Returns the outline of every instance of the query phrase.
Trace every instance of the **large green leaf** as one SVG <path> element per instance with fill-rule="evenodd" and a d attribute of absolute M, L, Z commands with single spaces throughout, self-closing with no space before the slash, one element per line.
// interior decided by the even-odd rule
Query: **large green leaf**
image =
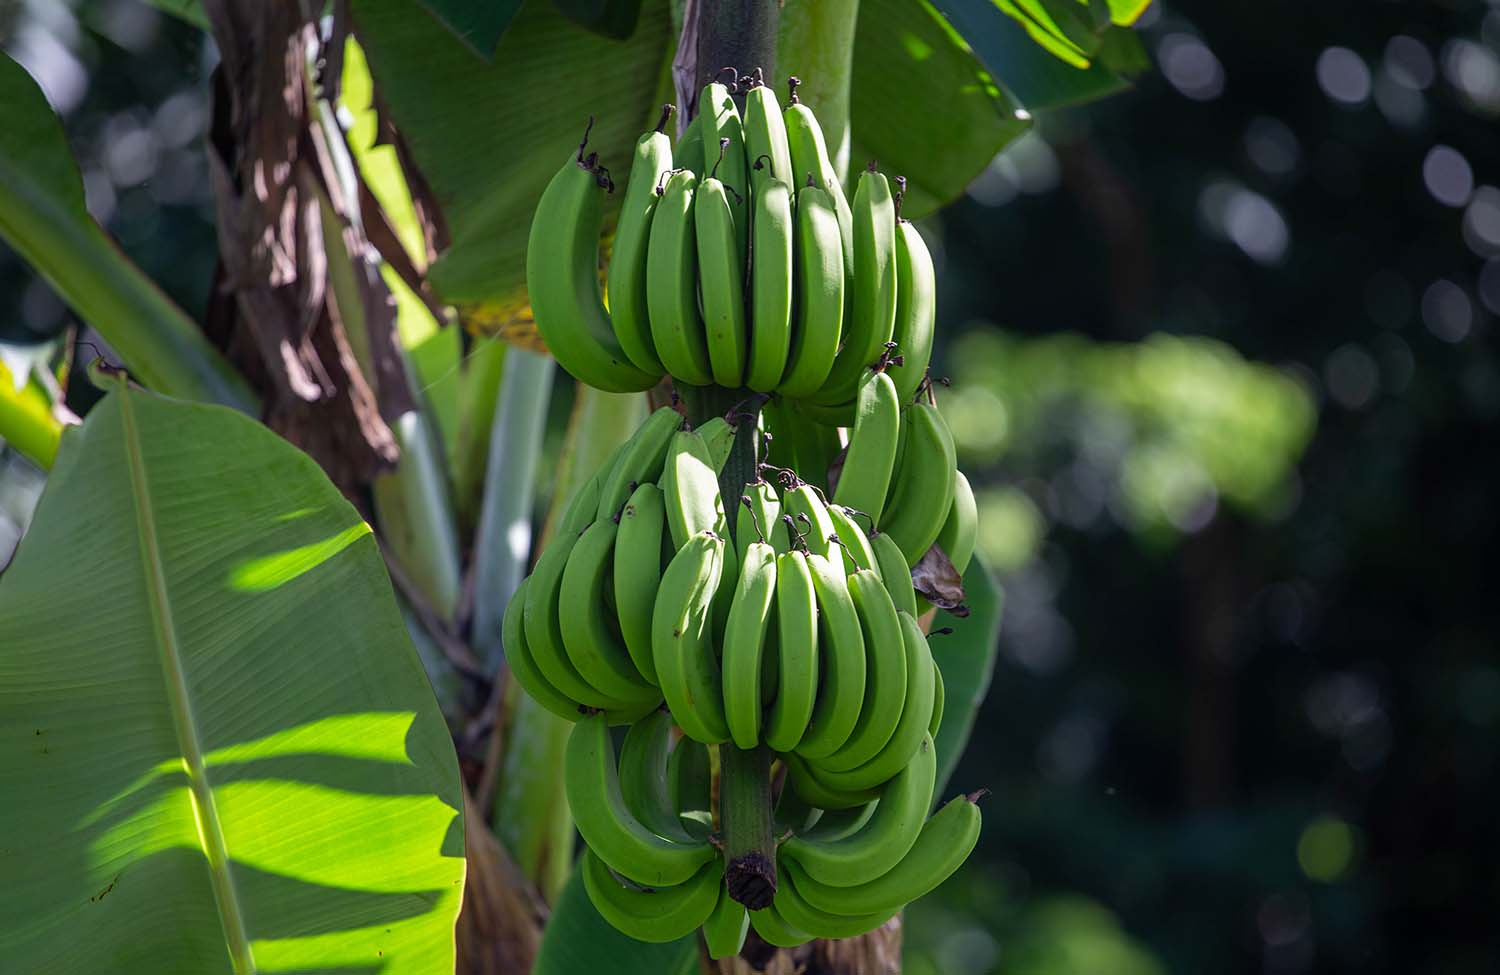
<path fill-rule="evenodd" d="M 421 0 L 421 4 L 430 10 L 451 32 L 475 53 L 487 59 L 492 57 L 501 36 L 514 18 L 521 4 L 521 0 L 485 0 L 479 3 L 472 0 Z"/>
<path fill-rule="evenodd" d="M 852 144 L 849 181 L 869 160 L 877 160 L 883 172 L 908 178 L 902 214 L 912 219 L 924 216 L 955 198 L 1004 146 L 1022 133 L 1029 123 L 1016 117 L 1015 108 L 953 29 L 924 2 L 901 0 L 862 0 L 859 13 L 851 94 Z"/>
<path fill-rule="evenodd" d="M 627 42 L 607 40 L 570 22 L 547 0 L 527 1 L 506 31 L 490 64 L 481 61 L 418 7 L 404 0 L 353 0 L 354 23 L 382 99 L 432 189 L 447 221 L 452 244 L 431 269 L 430 280 L 445 300 L 466 305 L 466 318 L 504 320 L 524 306 L 524 253 L 534 206 L 547 182 L 577 146 L 590 116 L 596 117 L 589 143 L 622 186 L 635 140 L 654 118 L 666 86 L 670 28 L 666 0 L 643 3 L 636 31 Z"/>
<path fill-rule="evenodd" d="M 698 971 L 697 933 L 667 944 L 649 944 L 637 941 L 619 932 L 600 916 L 589 899 L 580 875 L 575 871 L 554 907 L 531 975 L 688 975 Z"/>
<path fill-rule="evenodd" d="M 123 358 L 132 372 L 152 387 L 172 395 L 227 404 L 246 411 L 256 410 L 255 398 L 244 381 L 204 337 L 194 322 L 120 252 L 86 210 L 80 173 L 71 156 L 61 126 L 35 81 L 19 64 L 0 51 L 0 233 Z"/>
<path fill-rule="evenodd" d="M 945 708 L 941 727 L 935 741 L 938 758 L 936 795 L 942 799 L 948 781 L 968 741 L 980 705 L 988 691 L 998 647 L 998 639 L 1003 603 L 1003 592 L 990 571 L 979 557 L 974 557 L 962 577 L 970 615 L 961 619 L 939 611 L 934 627 L 952 627 L 952 634 L 931 636 L 929 640 L 934 659 L 942 671 L 945 691 Z"/>
<path fill-rule="evenodd" d="M 233 410 L 180 403 L 124 389 L 112 393 L 66 435 L 33 524 L 0 583 L 0 758 L 5 794 L 0 816 L 0 969 L 29 973 L 192 973 L 449 973 L 464 871 L 459 779 L 450 739 L 405 630 L 369 528 L 308 457 Z"/>

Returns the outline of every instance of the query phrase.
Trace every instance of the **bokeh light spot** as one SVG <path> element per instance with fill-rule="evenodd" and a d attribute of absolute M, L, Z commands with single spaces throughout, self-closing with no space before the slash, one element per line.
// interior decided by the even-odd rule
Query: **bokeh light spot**
<path fill-rule="evenodd" d="M 1220 61 L 1200 39 L 1189 33 L 1170 33 L 1160 41 L 1157 51 L 1160 68 L 1170 84 L 1186 97 L 1199 101 L 1209 101 L 1218 97 L 1224 89 L 1225 75 Z"/>
<path fill-rule="evenodd" d="M 1370 71 L 1361 57 L 1352 50 L 1342 47 L 1330 47 L 1321 52 L 1316 63 L 1316 76 L 1319 85 L 1327 96 L 1336 101 L 1350 105 L 1360 105 L 1370 97 L 1372 84 Z"/>
<path fill-rule="evenodd" d="M 1467 294 L 1458 284 L 1446 279 L 1440 279 L 1431 284 L 1424 293 L 1421 304 L 1423 321 L 1431 333 L 1445 342 L 1456 343 L 1467 337 L 1473 325 L 1473 307 Z"/>
<path fill-rule="evenodd" d="M 1431 195 L 1442 204 L 1453 207 L 1461 207 L 1467 204 L 1473 192 L 1474 182 L 1472 169 L 1463 155 L 1451 147 L 1439 144 L 1432 147 L 1424 159 L 1422 171 L 1425 185 Z"/>
<path fill-rule="evenodd" d="M 1297 843 L 1297 855 L 1299 866 L 1309 879 L 1324 883 L 1334 883 L 1347 872 L 1352 864 L 1355 850 L 1355 833 L 1350 825 L 1335 817 L 1320 817 L 1304 829 Z"/>

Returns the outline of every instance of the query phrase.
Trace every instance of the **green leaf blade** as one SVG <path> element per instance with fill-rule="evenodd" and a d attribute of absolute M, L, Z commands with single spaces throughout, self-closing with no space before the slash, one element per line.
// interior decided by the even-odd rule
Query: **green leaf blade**
<path fill-rule="evenodd" d="M 970 615 L 962 619 L 941 612 L 935 626 L 951 626 L 954 633 L 928 638 L 933 657 L 942 672 L 946 694 L 943 720 L 935 741 L 938 759 L 935 795 L 939 800 L 946 796 L 945 789 L 971 734 L 979 709 L 988 691 L 998 650 L 998 640 L 1003 604 L 1003 591 L 981 558 L 975 556 L 962 576 Z M 964 791 L 984 783 L 963 783 Z"/>

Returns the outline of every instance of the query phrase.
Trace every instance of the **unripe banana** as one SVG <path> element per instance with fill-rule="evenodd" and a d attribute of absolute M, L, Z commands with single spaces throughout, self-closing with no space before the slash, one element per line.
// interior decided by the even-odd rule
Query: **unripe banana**
<path fill-rule="evenodd" d="M 856 915 L 894 910 L 933 891 L 963 864 L 977 842 L 982 818 L 977 805 L 971 798 L 961 795 L 948 802 L 924 825 L 916 843 L 897 865 L 880 877 L 858 886 L 835 887 L 819 883 L 794 866 L 797 891 L 807 903 L 820 910 L 839 915 Z"/>
<path fill-rule="evenodd" d="M 555 359 L 573 376 L 597 388 L 611 392 L 636 392 L 655 386 L 660 374 L 642 370 L 631 363 L 619 345 L 603 303 L 598 271 L 600 233 L 607 174 L 598 169 L 595 156 L 584 157 L 582 145 L 550 181 L 537 205 L 530 232 L 526 257 L 527 290 L 537 328 Z"/>
<path fill-rule="evenodd" d="M 718 901 L 709 917 L 703 924 L 703 936 L 711 959 L 718 960 L 736 955 L 744 944 L 750 925 L 749 915 L 744 906 L 730 898 L 726 886 L 721 886 Z"/>
<path fill-rule="evenodd" d="M 781 948 L 794 948 L 813 940 L 813 936 L 797 930 L 785 922 L 773 906 L 749 913 L 751 925 L 762 940 L 773 946 Z"/>
<path fill-rule="evenodd" d="M 893 379 L 885 372 L 867 370 L 859 382 L 853 428 L 837 488 L 833 496 L 835 502 L 855 509 L 869 516 L 871 524 L 878 527 L 891 480 L 900 433 L 901 416 L 900 401 Z"/>
<path fill-rule="evenodd" d="M 934 681 L 934 690 L 932 714 L 929 724 L 929 734 L 935 739 L 941 726 L 945 702 L 945 686 L 941 670 L 934 659 L 933 673 Z"/>
<path fill-rule="evenodd" d="M 915 565 L 937 537 L 946 518 L 955 491 L 956 454 L 951 433 L 936 406 L 919 402 L 903 411 L 903 424 L 906 428 L 900 464 L 880 527 L 896 541 L 910 565 Z"/>
<path fill-rule="evenodd" d="M 858 722 L 845 743 L 837 751 L 817 761 L 818 770 L 845 771 L 857 768 L 879 755 L 899 724 L 907 689 L 907 656 L 901 623 L 890 597 L 875 572 L 860 569 L 849 577 L 849 587 L 861 625 L 866 655 L 866 691 Z M 846 788 L 842 783 L 826 778 L 831 783 Z"/>
<path fill-rule="evenodd" d="M 791 184 L 794 178 L 785 122 L 774 92 L 768 85 L 755 85 L 746 95 L 746 107 L 743 125 L 746 158 L 750 166 L 750 183 L 753 194 L 758 194 L 769 179 L 779 180 L 784 184 Z"/>
<path fill-rule="evenodd" d="M 608 272 L 609 313 L 618 343 L 632 363 L 643 370 L 659 376 L 665 370 L 656 353 L 652 337 L 646 299 L 647 251 L 651 220 L 658 201 L 656 189 L 662 177 L 672 166 L 671 142 L 663 129 L 671 113 L 671 106 L 666 106 L 657 129 L 642 135 L 637 142 L 628 183 L 621 207 Z"/>
<path fill-rule="evenodd" d="M 781 466 L 791 468 L 799 478 L 821 490 L 827 490 L 829 467 L 843 447 L 838 429 L 812 421 L 801 407 L 804 401 L 782 399 L 778 402 L 774 400 L 763 407 L 763 414 L 767 414 L 767 430 L 772 436 L 772 455 L 781 458 L 772 462 Z"/>
<path fill-rule="evenodd" d="M 578 535 L 591 523 L 595 515 L 601 490 L 601 472 L 610 469 L 623 451 L 625 444 L 622 443 L 615 448 L 601 467 L 601 471 L 594 474 L 577 490 L 564 512 L 562 519 L 558 527 L 559 533 Z"/>
<path fill-rule="evenodd" d="M 846 277 L 844 252 L 833 197 L 820 186 L 806 186 L 797 191 L 796 240 L 793 254 L 795 278 L 794 285 L 796 316 L 791 335 L 786 370 L 777 389 L 785 396 L 799 398 L 812 396 L 824 385 L 836 359 L 844 323 Z"/>
<path fill-rule="evenodd" d="M 549 711 L 570 722 L 578 720 L 582 709 L 579 703 L 566 697 L 544 678 L 537 668 L 526 644 L 523 623 L 524 592 L 531 581 L 528 577 L 522 581 L 511 597 L 502 620 L 502 640 L 510 672 L 522 689 Z"/>
<path fill-rule="evenodd" d="M 579 539 L 578 535 L 563 533 L 554 538 L 543 552 L 534 568 L 524 595 L 523 621 L 525 638 L 533 659 L 544 678 L 565 696 L 591 708 L 602 709 L 631 709 L 647 706 L 646 695 L 631 695 L 628 700 L 614 697 L 597 688 L 582 676 L 566 652 L 561 628 L 559 608 L 561 584 L 568 560 Z"/>
<path fill-rule="evenodd" d="M 813 578 L 820 615 L 820 634 L 823 651 L 819 664 L 821 687 L 810 724 L 797 747 L 798 755 L 811 760 L 825 758 L 844 745 L 857 723 L 865 694 L 866 658 L 862 628 L 843 570 L 820 556 L 812 555 L 806 559 Z M 817 805 L 830 807 L 808 796 Z"/>
<path fill-rule="evenodd" d="M 610 519 L 594 522 L 580 537 L 567 560 L 559 591 L 559 623 L 565 651 L 580 675 L 599 691 L 629 703 L 659 700 L 660 692 L 637 671 L 624 644 L 615 634 L 606 618 L 608 608 L 603 597 L 611 565 L 618 525 Z"/>
<path fill-rule="evenodd" d="M 667 943 L 684 937 L 708 920 L 717 902 L 717 891 L 722 882 L 722 866 L 717 863 L 706 863 L 691 877 L 679 885 L 642 888 L 626 886 L 611 873 L 609 865 L 591 849 L 585 851 L 581 872 L 589 898 L 601 915 L 618 930 L 636 940 L 651 943 Z"/>
<path fill-rule="evenodd" d="M 663 694 L 676 722 L 689 737 L 709 745 L 728 741 L 730 736 L 725 716 L 720 667 L 713 647 L 710 616 L 714 594 L 719 586 L 724 559 L 725 541 L 709 531 L 693 535 L 678 551 L 663 574 L 653 615 L 653 651 Z"/>
<path fill-rule="evenodd" d="M 700 181 L 694 206 L 700 293 L 713 381 L 720 386 L 738 389 L 744 382 L 748 340 L 745 322 L 744 278 L 745 252 L 731 199 L 732 195 L 718 179 L 711 176 Z M 733 190 L 743 193 L 742 183 Z"/>
<path fill-rule="evenodd" d="M 693 385 L 709 385 L 712 378 L 705 333 L 698 306 L 698 257 L 694 214 L 697 179 L 692 170 L 680 170 L 668 177 L 652 220 L 647 253 L 647 305 L 653 344 L 666 369 L 676 380 Z"/>
<path fill-rule="evenodd" d="M 668 777 L 669 791 L 680 822 L 689 835 L 696 839 L 707 840 L 713 831 L 713 773 L 709 747 L 684 736 L 672 751 L 668 761 Z"/>
<path fill-rule="evenodd" d="M 755 541 L 749 546 L 734 593 L 722 643 L 722 675 L 725 715 L 732 739 L 738 748 L 749 750 L 760 744 L 761 722 L 761 657 L 772 612 L 776 583 L 776 557 L 771 545 Z"/>
<path fill-rule="evenodd" d="M 601 714 L 577 721 L 569 738 L 565 761 L 565 785 L 568 802 L 580 833 L 593 852 L 616 871 L 639 884 L 650 886 L 670 886 L 687 882 L 704 865 L 718 859 L 715 849 L 706 842 L 678 843 L 656 834 L 638 820 L 625 805 L 608 725 Z M 706 917 L 711 904 L 697 923 Z"/>
<path fill-rule="evenodd" d="M 846 293 L 851 289 L 850 279 L 854 269 L 852 212 L 837 172 L 828 154 L 820 125 L 810 109 L 796 101 L 795 94 L 783 114 L 787 131 L 793 171 L 793 179 L 800 185 L 810 177 L 815 185 L 827 193 L 836 213 L 841 243 Z"/>
<path fill-rule="evenodd" d="M 861 569 L 872 569 L 878 577 L 881 573 L 878 561 L 863 528 L 858 523 L 851 509 L 835 504 L 827 507 L 829 518 L 844 552 L 846 569 L 852 572 Z"/>
<path fill-rule="evenodd" d="M 852 835 L 863 829 L 873 815 L 878 803 L 878 799 L 852 808 L 825 811 L 810 828 L 795 831 L 816 841 L 825 842 L 836 841 Z"/>
<path fill-rule="evenodd" d="M 780 755 L 787 769 L 787 785 L 806 801 L 815 806 L 829 811 L 860 808 L 880 799 L 880 793 L 874 790 L 865 790 L 855 793 L 842 792 L 827 786 L 814 776 L 807 762 L 794 753 Z"/>
<path fill-rule="evenodd" d="M 766 719 L 765 741 L 776 752 L 789 752 L 798 746 L 811 719 L 818 693 L 819 673 L 818 615 L 813 578 L 804 553 L 793 551 L 777 557 L 777 587 L 775 604 L 778 638 L 778 659 L 777 692 Z"/>
<path fill-rule="evenodd" d="M 745 553 L 751 542 L 766 541 L 779 555 L 790 550 L 789 538 L 785 523 L 781 519 L 781 500 L 774 487 L 766 480 L 756 480 L 745 485 L 744 493 L 736 518 L 735 534 L 738 562 L 743 566 Z M 749 503 L 743 503 L 748 497 Z"/>
<path fill-rule="evenodd" d="M 791 319 L 793 300 L 793 249 L 794 227 L 791 196 L 788 185 L 775 177 L 758 183 L 753 206 L 751 285 L 751 320 L 749 362 L 745 385 L 758 392 L 770 392 L 781 384 L 787 365 L 791 344 Z M 772 116 L 780 123 L 780 114 Z"/>
<path fill-rule="evenodd" d="M 775 896 L 775 905 L 779 913 L 789 923 L 818 937 L 836 939 L 853 937 L 875 929 L 892 917 L 899 908 L 894 908 L 881 912 L 850 917 L 818 909 L 804 899 L 796 882 L 806 874 L 793 861 L 786 864 Z"/>
<path fill-rule="evenodd" d="M 674 150 L 674 158 L 691 167 L 703 159 L 702 123 L 700 115 L 694 115 L 678 138 Z"/>
<path fill-rule="evenodd" d="M 619 630 L 635 667 L 649 683 L 657 682 L 651 639 L 651 618 L 662 573 L 662 546 L 667 534 L 665 508 L 661 490 L 654 483 L 643 483 L 638 486 L 621 511 L 615 546 L 612 579 Z"/>
<path fill-rule="evenodd" d="M 808 803 L 795 789 L 783 786 L 773 809 L 773 821 L 777 833 L 796 832 L 808 832 L 825 815 L 825 811 Z"/>
<path fill-rule="evenodd" d="M 735 103 L 727 88 L 722 84 L 710 83 L 701 90 L 698 109 L 703 141 L 703 165 L 700 172 L 714 176 L 741 195 L 736 199 L 731 197 L 730 204 L 737 233 L 736 251 L 741 257 L 741 276 L 744 268 L 744 256 L 748 251 L 748 164 L 745 150 L 743 126 Z"/>
<path fill-rule="evenodd" d="M 875 556 L 882 580 L 896 608 L 915 617 L 920 615 L 917 609 L 916 597 L 909 567 L 900 548 L 890 536 L 882 531 L 869 537 L 871 549 Z"/>
<path fill-rule="evenodd" d="M 662 406 L 652 413 L 625 444 L 624 449 L 610 468 L 602 468 L 599 475 L 601 479 L 600 495 L 594 520 L 617 520 L 621 508 L 639 484 L 657 481 L 661 475 L 672 435 L 682 427 L 682 416 L 669 406 Z"/>
<path fill-rule="evenodd" d="M 908 764 L 929 733 L 935 692 L 936 671 L 927 642 L 915 619 L 901 612 L 900 619 L 907 679 L 904 698 L 900 705 L 899 720 L 889 738 L 877 754 L 857 766 L 836 762 L 841 757 L 838 753 L 823 762 L 815 774 L 824 785 L 843 791 L 855 791 L 876 787 L 888 781 Z M 839 764 L 846 766 L 843 770 L 836 770 Z"/>
<path fill-rule="evenodd" d="M 694 428 L 707 447 L 711 465 L 716 475 L 722 471 L 732 451 L 738 429 L 721 416 L 714 416 Z"/>
<path fill-rule="evenodd" d="M 856 886 L 878 878 L 897 864 L 916 842 L 931 802 L 936 772 L 936 754 L 930 738 L 925 738 L 911 762 L 894 777 L 879 794 L 880 800 L 874 814 L 864 828 L 854 834 L 835 841 L 822 842 L 806 837 L 792 836 L 782 844 L 780 851 L 784 858 L 791 858 L 812 877 L 822 883 L 838 887 Z"/>
<path fill-rule="evenodd" d="M 909 403 L 924 379 L 930 361 L 935 329 L 936 286 L 933 262 L 924 240 L 912 223 L 898 220 L 896 235 L 896 306 L 892 339 L 896 344 L 896 353 L 902 360 L 900 364 L 891 363 L 888 370 L 894 381 L 900 402 Z"/>
<path fill-rule="evenodd" d="M 804 482 L 787 491 L 783 497 L 784 512 L 791 518 L 803 543 L 810 554 L 821 556 L 840 572 L 847 571 L 844 556 L 836 540 L 837 534 L 827 508 L 817 490 Z"/>
<path fill-rule="evenodd" d="M 852 276 L 853 292 L 843 346 L 823 387 L 815 398 L 822 404 L 838 404 L 853 401 L 862 372 L 880 358 L 893 333 L 896 297 L 895 248 L 895 213 L 888 183 L 883 174 L 871 170 L 862 174 L 853 201 L 854 271 Z"/>
<path fill-rule="evenodd" d="M 680 431 L 674 435 L 666 459 L 661 483 L 673 547 L 678 550 L 691 538 L 705 531 L 715 531 L 722 525 L 725 516 L 713 459 L 706 443 L 696 431 Z"/>
<path fill-rule="evenodd" d="M 954 496 L 946 518 L 936 540 L 960 575 L 965 571 L 971 559 L 977 542 L 978 526 L 977 503 L 968 479 L 961 471 L 955 471 Z"/>
<path fill-rule="evenodd" d="M 619 776 L 622 794 L 626 807 L 641 824 L 662 837 L 683 843 L 692 843 L 696 840 L 685 831 L 679 819 L 671 792 L 669 774 L 670 758 L 673 751 L 674 726 L 671 715 L 659 708 L 630 726 L 621 745 L 619 761 Z"/>

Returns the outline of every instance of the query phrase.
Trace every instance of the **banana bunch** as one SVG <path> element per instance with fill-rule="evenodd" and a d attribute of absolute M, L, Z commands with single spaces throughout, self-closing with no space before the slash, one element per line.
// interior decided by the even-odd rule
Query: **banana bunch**
<path fill-rule="evenodd" d="M 784 111 L 769 88 L 750 76 L 742 118 L 729 87 L 713 81 L 700 92 L 699 111 L 675 147 L 663 130 L 672 108 L 636 144 L 607 271 L 608 307 L 604 304 L 598 269 L 603 200 L 614 184 L 585 140 L 554 177 L 535 210 L 527 253 L 527 284 L 537 328 L 558 362 L 578 379 L 603 390 L 621 392 L 648 389 L 665 373 L 686 385 L 752 389 L 798 401 L 824 422 L 844 423 L 854 416 L 860 377 L 877 361 L 887 366 L 901 399 L 910 399 L 923 379 L 932 348 L 935 305 L 934 263 L 918 231 L 899 217 L 899 194 L 873 166 L 857 180 L 852 202 L 844 194 L 815 114 L 793 94 Z"/>
<path fill-rule="evenodd" d="M 956 797 L 928 818 L 936 762 L 929 736 L 909 766 L 873 799 L 849 809 L 827 810 L 808 804 L 793 789 L 784 790 L 776 812 L 787 835 L 777 851 L 781 880 L 772 905 L 752 912 L 729 897 L 714 828 L 711 749 L 678 734 L 667 711 L 656 711 L 629 727 L 617 757 L 605 715 L 598 714 L 579 720 L 569 738 L 564 785 L 586 848 L 581 870 L 587 893 L 603 917 L 628 936 L 647 942 L 673 941 L 700 928 L 713 959 L 737 954 L 751 925 L 768 943 L 790 947 L 818 937 L 847 938 L 877 927 L 911 901 L 936 888 L 962 864 L 976 843 L 980 827 L 979 794 Z"/>

